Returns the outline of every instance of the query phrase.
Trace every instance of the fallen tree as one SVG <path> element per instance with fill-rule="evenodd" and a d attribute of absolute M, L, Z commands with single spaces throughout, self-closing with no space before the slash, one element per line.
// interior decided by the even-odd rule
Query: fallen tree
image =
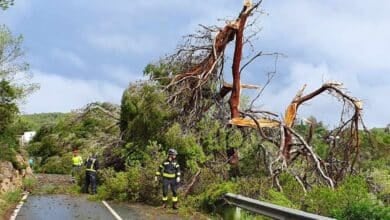
<path fill-rule="evenodd" d="M 300 90 L 286 109 L 284 117 L 278 114 L 260 109 L 254 109 L 254 104 L 276 74 L 277 60 L 283 54 L 258 52 L 242 66 L 244 46 L 251 43 L 251 39 L 257 35 L 257 31 L 245 38 L 245 32 L 255 26 L 256 19 L 249 23 L 250 18 L 259 11 L 262 1 L 253 4 L 246 0 L 242 9 L 236 19 L 232 21 L 226 21 L 226 25 L 222 28 L 214 26 L 208 27 L 201 25 L 202 29 L 193 35 L 188 35 L 184 44 L 180 45 L 177 52 L 161 61 L 166 69 L 165 76 L 150 74 L 151 79 L 159 81 L 169 95 L 168 103 L 181 111 L 178 120 L 185 128 L 189 129 L 206 114 L 209 109 L 214 106 L 219 109 L 214 119 L 223 121 L 229 126 L 235 126 L 239 129 L 250 127 L 257 129 L 262 141 L 274 145 L 273 149 L 262 149 L 269 158 L 263 158 L 269 169 L 269 173 L 275 184 L 282 190 L 277 177 L 283 172 L 290 172 L 305 190 L 315 184 L 325 184 L 332 188 L 347 175 L 355 172 L 354 167 L 359 156 L 359 128 L 364 126 L 361 116 L 363 102 L 347 94 L 341 83 L 329 82 L 322 85 L 319 89 L 304 95 L 305 86 Z M 306 135 L 296 131 L 294 126 L 300 108 L 303 104 L 315 99 L 324 92 L 333 96 L 343 105 L 340 117 L 340 124 L 335 129 L 331 130 L 325 139 L 338 137 L 339 141 L 329 141 L 329 148 L 325 157 L 321 158 L 315 151 L 311 142 L 313 131 L 313 124 Z M 275 69 L 267 74 L 267 80 L 263 87 L 241 83 L 241 74 L 245 73 L 245 68 L 261 56 L 275 56 Z M 224 81 L 225 66 L 227 57 L 226 49 L 230 43 L 234 44 L 234 51 L 232 59 L 232 84 Z M 260 92 L 252 101 L 248 109 L 241 109 L 240 105 L 241 89 L 256 89 Z M 226 104 L 229 104 L 229 112 L 226 111 Z M 230 164 L 238 163 L 237 159 Z M 229 100 L 225 98 L 230 94 Z"/>

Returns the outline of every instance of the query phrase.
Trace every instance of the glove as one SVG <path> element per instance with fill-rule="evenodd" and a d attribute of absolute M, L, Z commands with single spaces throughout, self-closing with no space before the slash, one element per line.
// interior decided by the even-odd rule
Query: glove
<path fill-rule="evenodd" d="M 177 177 L 176 180 L 177 183 L 180 183 L 180 177 Z"/>
<path fill-rule="evenodd" d="M 155 182 L 158 182 L 158 176 L 155 176 L 154 179 Z"/>

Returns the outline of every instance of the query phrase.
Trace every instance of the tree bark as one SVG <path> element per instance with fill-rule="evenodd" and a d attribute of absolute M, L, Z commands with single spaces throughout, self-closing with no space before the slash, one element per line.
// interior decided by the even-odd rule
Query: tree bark
<path fill-rule="evenodd" d="M 233 86 L 230 100 L 231 118 L 238 118 L 240 115 L 239 111 L 240 99 L 241 86 L 240 79 L 240 65 L 242 57 L 243 44 L 243 40 L 245 24 L 247 19 L 247 15 L 244 14 L 239 21 L 239 25 L 236 34 L 235 48 L 234 55 L 232 70 L 233 78 Z"/>

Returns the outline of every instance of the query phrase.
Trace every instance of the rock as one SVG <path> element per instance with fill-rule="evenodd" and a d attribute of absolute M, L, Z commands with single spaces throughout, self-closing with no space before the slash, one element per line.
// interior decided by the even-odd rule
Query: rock
<path fill-rule="evenodd" d="M 19 154 L 16 155 L 16 160 L 18 163 L 26 165 L 26 169 L 18 170 L 14 168 L 11 162 L 7 161 L 0 161 L 0 194 L 6 192 L 15 190 L 19 188 L 23 185 L 23 178 L 29 175 L 32 175 L 32 171 L 31 169 L 26 162 L 26 160 Z"/>
<path fill-rule="evenodd" d="M 3 161 L 1 162 L 0 163 L 0 172 L 5 178 L 9 178 L 12 177 L 14 169 L 11 162 L 7 161 Z"/>
<path fill-rule="evenodd" d="M 33 172 L 30 166 L 28 166 L 25 171 L 26 171 L 26 176 L 32 176 L 33 174 Z"/>
<path fill-rule="evenodd" d="M 0 192 L 3 193 L 7 192 L 13 189 L 12 188 L 12 187 L 10 179 L 6 178 L 5 179 L 4 178 L 0 184 Z"/>
<path fill-rule="evenodd" d="M 17 154 L 16 157 L 16 161 L 21 164 L 23 165 L 27 165 L 26 160 L 19 154 Z"/>

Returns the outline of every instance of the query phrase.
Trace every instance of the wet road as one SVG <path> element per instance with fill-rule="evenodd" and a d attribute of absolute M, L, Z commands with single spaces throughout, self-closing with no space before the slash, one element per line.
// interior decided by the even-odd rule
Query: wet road
<path fill-rule="evenodd" d="M 164 209 L 138 204 L 123 204 L 109 203 L 112 208 L 121 216 L 123 220 L 131 219 L 132 220 L 143 220 L 147 219 L 158 220 L 179 220 L 183 219 L 178 216 L 177 215 L 178 211 L 174 211 L 170 209 Z M 198 218 L 193 218 L 189 217 L 186 219 L 200 219 Z"/>
<path fill-rule="evenodd" d="M 21 209 L 16 219 L 19 220 L 77 220 L 89 220 L 87 219 L 96 220 L 115 220 L 115 219 L 103 204 L 99 202 L 93 202 L 89 201 L 84 197 L 74 197 L 63 195 L 45 195 L 43 196 L 33 195 L 29 196 L 26 202 Z"/>

